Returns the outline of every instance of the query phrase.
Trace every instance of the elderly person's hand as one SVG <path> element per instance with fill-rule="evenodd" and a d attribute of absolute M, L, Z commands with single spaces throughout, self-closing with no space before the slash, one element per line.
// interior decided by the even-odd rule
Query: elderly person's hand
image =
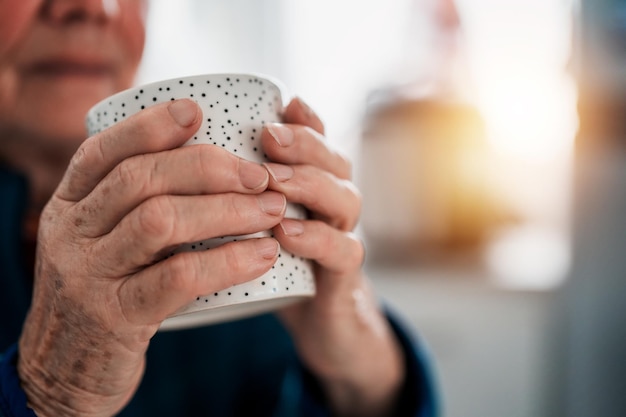
<path fill-rule="evenodd" d="M 254 278 L 269 270 L 276 260 L 279 246 L 275 239 L 267 238 L 238 241 L 207 251 L 181 253 L 166 259 L 163 255 L 179 244 L 214 237 L 252 233 L 272 228 L 280 222 L 285 212 L 285 196 L 267 189 L 270 176 L 264 167 L 241 159 L 218 147 L 206 145 L 179 147 L 200 127 L 201 111 L 193 101 L 181 100 L 152 107 L 86 140 L 73 157 L 62 181 L 41 215 L 38 243 L 33 302 L 19 343 L 18 371 L 30 405 L 39 416 L 109 416 L 118 412 L 132 397 L 142 377 L 145 353 L 150 339 L 166 317 L 202 294 L 211 293 Z"/>
<path fill-rule="evenodd" d="M 311 300 L 285 309 L 281 315 L 292 335 L 299 353 L 306 365 L 321 381 L 328 397 L 338 415 L 371 416 L 387 415 L 393 407 L 396 392 L 403 381 L 402 355 L 387 323 L 361 270 L 365 249 L 352 232 L 360 215 L 360 195 L 351 181 L 351 166 L 347 159 L 329 147 L 323 136 L 324 128 L 318 117 L 301 100 L 297 99 L 288 104 L 284 116 L 285 124 L 269 126 L 264 132 L 263 146 L 272 163 L 267 164 L 271 177 L 269 188 L 281 192 L 291 201 L 303 204 L 311 214 L 311 220 L 284 219 L 274 230 L 274 235 L 286 250 L 315 261 L 317 295 Z"/>

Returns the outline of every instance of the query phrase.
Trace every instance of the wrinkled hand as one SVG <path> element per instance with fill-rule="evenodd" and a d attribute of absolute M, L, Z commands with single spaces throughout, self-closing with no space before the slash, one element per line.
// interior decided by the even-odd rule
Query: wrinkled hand
<path fill-rule="evenodd" d="M 180 147 L 200 126 L 201 112 L 194 102 L 182 100 L 152 107 L 86 140 L 75 154 L 61 183 L 42 213 L 39 233 L 33 302 L 19 343 L 20 351 L 18 371 L 30 405 L 41 416 L 110 416 L 119 411 L 131 398 L 142 377 L 145 353 L 150 339 L 166 317 L 202 294 L 211 293 L 254 278 L 269 270 L 277 258 L 279 244 L 272 238 L 237 241 L 209 251 L 181 253 L 165 259 L 163 255 L 179 244 L 214 237 L 252 233 L 276 227 L 285 213 L 285 196 L 267 189 L 269 176 L 265 167 L 245 161 L 215 146 L 203 145 Z"/>
<path fill-rule="evenodd" d="M 318 117 L 301 100 L 297 99 L 288 104 L 284 116 L 285 125 L 272 125 L 263 133 L 264 149 L 273 162 L 266 165 L 272 176 L 269 188 L 281 192 L 291 201 L 303 204 L 312 214 L 312 219 L 304 221 L 285 218 L 274 230 L 274 235 L 286 250 L 315 261 L 317 295 L 311 300 L 285 309 L 280 315 L 293 337 L 302 360 L 322 382 L 338 415 L 373 416 L 385 415 L 390 412 L 403 377 L 401 354 L 387 322 L 381 312 L 361 270 L 364 254 L 363 244 L 352 232 L 358 221 L 361 202 L 360 194 L 351 181 L 351 164 L 346 158 L 329 147 L 323 136 L 324 128 Z"/>

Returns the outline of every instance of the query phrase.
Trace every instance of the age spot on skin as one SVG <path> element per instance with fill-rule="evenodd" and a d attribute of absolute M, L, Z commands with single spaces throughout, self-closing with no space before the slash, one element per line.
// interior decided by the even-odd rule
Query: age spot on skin
<path fill-rule="evenodd" d="M 105 197 L 109 195 L 111 191 L 111 187 L 107 186 L 103 186 L 105 187 L 102 187 L 102 193 Z"/>
<path fill-rule="evenodd" d="M 55 310 L 54 314 L 54 318 L 59 322 L 63 322 L 65 319 L 65 314 L 64 312 L 59 310 Z"/>
<path fill-rule="evenodd" d="M 72 370 L 75 372 L 81 373 L 85 371 L 86 369 L 85 363 L 80 359 L 79 359 L 75 361 L 72 366 Z"/>
<path fill-rule="evenodd" d="M 143 294 L 143 291 L 141 287 L 138 287 L 136 292 L 136 296 L 138 303 L 142 306 L 144 306 L 146 304 L 146 300 Z"/>

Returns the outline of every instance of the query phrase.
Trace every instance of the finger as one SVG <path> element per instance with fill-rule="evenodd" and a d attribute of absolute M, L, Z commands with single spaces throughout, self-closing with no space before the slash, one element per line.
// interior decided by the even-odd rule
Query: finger
<path fill-rule="evenodd" d="M 310 165 L 300 165 L 292 166 L 273 163 L 264 164 L 270 174 L 270 180 L 269 189 L 283 193 L 290 202 L 302 204 L 318 218 L 325 220 L 332 226 L 344 231 L 351 231 L 357 224 L 361 208 L 361 194 L 352 182 L 338 178 L 326 171 Z"/>
<path fill-rule="evenodd" d="M 109 271 L 114 276 L 123 276 L 152 264 L 181 244 L 230 235 L 245 235 L 271 229 L 283 218 L 286 207 L 285 196 L 275 192 L 266 192 L 259 195 L 245 195 L 234 193 L 209 196 L 161 196 L 152 198 L 138 207 L 122 220 L 118 226 L 98 241 L 94 250 L 98 255 L 94 261 L 100 263 L 99 269 Z"/>
<path fill-rule="evenodd" d="M 311 127 L 315 131 L 323 135 L 324 133 L 324 124 L 316 113 L 300 98 L 296 97 L 288 104 L 283 113 L 283 121 L 286 123 L 297 124 Z"/>
<path fill-rule="evenodd" d="M 283 219 L 280 224 L 273 229 L 274 236 L 285 250 L 299 256 L 313 260 L 321 267 L 330 272 L 341 274 L 349 273 L 359 270 L 363 264 L 365 253 L 362 242 L 352 233 L 340 231 L 321 221 L 312 220 Z"/>
<path fill-rule="evenodd" d="M 269 176 L 266 169 L 260 165 L 242 159 L 221 148 L 211 145 L 194 145 L 163 152 L 140 155 L 126 159 L 116 166 L 96 187 L 88 196 L 77 204 L 76 211 L 83 234 L 90 237 L 100 236 L 111 231 L 120 220 L 137 206 L 152 197 L 169 194 L 180 195 L 190 195 L 224 193 L 228 192 L 255 193 L 263 191 L 268 184 Z M 90 218 L 80 217 L 86 215 Z"/>
<path fill-rule="evenodd" d="M 152 324 L 159 323 L 167 317 L 200 296 L 213 293 L 258 277 L 270 269 L 277 259 L 279 248 L 277 241 L 271 238 L 261 238 L 229 243 L 209 251 L 180 253 L 154 265 L 125 280 L 119 289 L 119 301 L 122 312 L 127 321 L 133 324 Z"/>
<path fill-rule="evenodd" d="M 339 151 L 332 148 L 322 135 L 309 127 L 301 125 L 272 123 L 267 125 L 262 131 L 262 142 L 264 150 L 270 160 L 286 164 L 310 164 L 330 172 L 340 178 L 350 179 L 352 168 L 350 161 Z"/>
<path fill-rule="evenodd" d="M 118 164 L 123 160 L 136 155 L 172 149 L 180 146 L 191 137 L 198 128 L 201 120 L 201 112 L 198 106 L 193 101 L 185 99 L 157 105 L 148 108 L 138 113 L 102 132 L 85 140 L 73 157 L 57 191 L 57 195 L 61 198 L 70 201 L 78 201 L 91 192 L 98 182 L 103 178 Z"/>

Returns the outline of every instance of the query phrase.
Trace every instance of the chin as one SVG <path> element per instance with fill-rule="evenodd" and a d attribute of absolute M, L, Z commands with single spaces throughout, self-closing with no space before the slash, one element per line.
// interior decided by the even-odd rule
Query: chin
<path fill-rule="evenodd" d="M 74 134 L 80 133 L 83 137 L 86 133 L 85 124 L 85 117 L 89 109 L 94 105 L 111 94 L 108 91 L 105 93 L 94 92 L 70 95 L 66 96 L 59 100 L 55 100 L 34 102 L 31 108 L 32 115 L 36 118 L 49 129 L 50 134 L 54 135 L 63 133 Z"/>
<path fill-rule="evenodd" d="M 74 137 L 78 135 L 84 139 L 86 134 L 85 123 L 85 117 L 89 109 L 98 102 L 119 91 L 119 80 L 111 79 L 103 79 L 75 78 L 68 77 L 51 82 L 47 79 L 41 80 L 37 79 L 28 83 L 23 90 L 17 106 L 16 112 L 20 118 L 29 119 L 31 124 L 36 119 L 37 130 L 41 133 L 56 137 L 61 136 L 69 136 Z"/>
<path fill-rule="evenodd" d="M 69 159 L 87 136 L 85 117 L 89 109 L 95 104 L 120 90 L 121 84 L 118 80 L 107 80 L 98 82 L 80 79 L 58 80 L 54 83 L 37 80 L 27 83 L 17 99 L 15 105 L 0 114 L 0 125 L 6 125 L 9 130 L 17 133 L 20 139 L 53 156 Z"/>
<path fill-rule="evenodd" d="M 85 124 L 85 116 L 90 107 L 98 101 L 95 97 L 91 99 L 75 100 L 61 106 L 34 106 L 27 115 L 21 115 L 27 117 L 26 123 L 19 123 L 25 128 L 21 130 L 27 140 L 31 142 L 33 146 L 37 146 L 49 153 L 68 160 L 87 137 L 87 132 Z M 38 122 L 33 123 L 34 119 Z"/>

